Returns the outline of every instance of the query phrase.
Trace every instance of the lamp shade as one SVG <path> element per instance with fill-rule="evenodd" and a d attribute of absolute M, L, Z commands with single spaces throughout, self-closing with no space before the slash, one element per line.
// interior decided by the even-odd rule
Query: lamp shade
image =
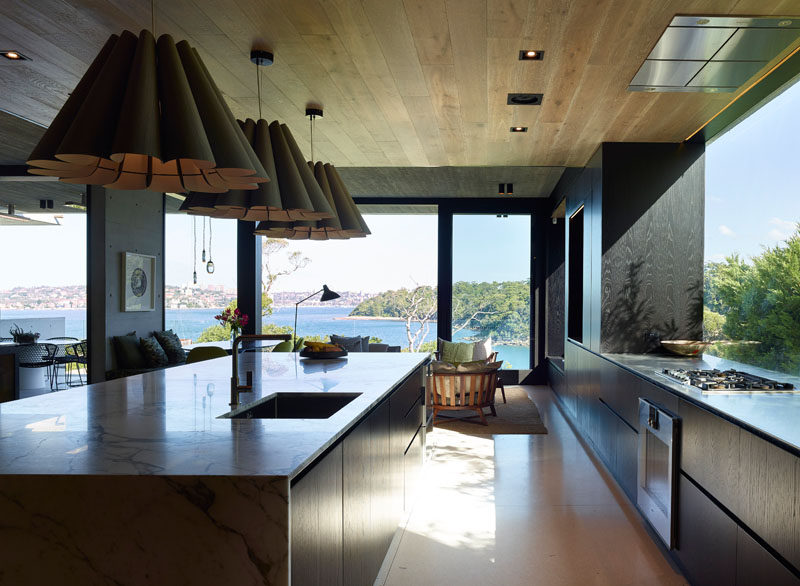
<path fill-rule="evenodd" d="M 323 292 L 320 301 L 323 302 L 329 301 L 340 297 L 339 294 L 329 289 L 327 285 L 323 285 Z"/>
<path fill-rule="evenodd" d="M 213 195 L 190 193 L 180 208 L 190 214 L 199 214 L 223 218 L 233 218 L 248 221 L 288 222 L 293 221 L 314 221 L 335 216 L 333 200 L 324 193 L 312 170 L 305 164 L 305 159 L 288 127 L 276 121 L 268 124 L 265 120 L 256 121 L 249 119 L 238 122 L 245 137 L 272 180 L 251 191 L 231 191 L 225 194 Z"/>
<path fill-rule="evenodd" d="M 54 176 L 67 183 L 102 185 L 117 189 L 183 193 L 191 191 L 205 193 L 223 193 L 229 190 L 253 190 L 270 178 L 248 143 L 196 51 L 185 40 L 176 44 L 169 35 L 162 35 L 156 42 L 152 34 L 145 30 L 138 37 L 129 30 L 110 37 L 28 158 L 31 174 Z"/>
<path fill-rule="evenodd" d="M 335 211 L 335 216 L 317 221 L 300 220 L 296 221 L 262 221 L 257 225 L 253 233 L 270 237 L 294 240 L 319 240 L 346 239 L 367 236 L 370 232 L 367 225 L 334 166 L 330 164 L 319 162 L 313 163 L 307 162 L 309 169 L 313 169 L 314 175 L 323 193 Z"/>

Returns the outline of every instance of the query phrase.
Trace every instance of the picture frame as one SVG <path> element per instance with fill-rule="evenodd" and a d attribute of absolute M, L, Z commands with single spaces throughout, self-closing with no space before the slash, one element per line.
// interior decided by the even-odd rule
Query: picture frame
<path fill-rule="evenodd" d="M 122 312 L 142 312 L 155 310 L 155 279 L 156 257 L 152 256 L 129 252 L 121 252 L 121 265 L 122 269 L 121 280 L 122 289 L 121 308 Z"/>

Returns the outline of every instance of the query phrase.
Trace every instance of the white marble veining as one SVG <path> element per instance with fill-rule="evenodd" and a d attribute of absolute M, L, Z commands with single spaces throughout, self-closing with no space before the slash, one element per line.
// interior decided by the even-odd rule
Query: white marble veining
<path fill-rule="evenodd" d="M 661 386 L 702 406 L 707 407 L 795 452 L 800 454 L 800 393 L 738 393 L 726 395 L 704 394 L 699 389 L 673 381 L 659 374 L 666 368 L 675 369 L 734 369 L 748 372 L 752 374 L 794 384 L 795 388 L 800 389 L 800 377 L 783 374 L 711 356 L 703 356 L 699 358 L 683 358 L 657 354 L 603 354 L 607 358 L 640 374 Z"/>
<path fill-rule="evenodd" d="M 239 395 L 243 405 L 278 392 L 337 392 L 362 393 L 329 419 L 219 419 L 230 410 L 230 357 L 221 358 L 12 402 L 0 404 L 0 474 L 133 475 L 195 475 L 294 476 L 319 455 L 403 379 L 427 359 L 427 354 L 367 353 L 349 355 L 346 359 L 330 361 L 308 361 L 292 353 L 242 353 L 239 376 L 244 380 L 246 370 L 254 370 L 254 391 Z"/>

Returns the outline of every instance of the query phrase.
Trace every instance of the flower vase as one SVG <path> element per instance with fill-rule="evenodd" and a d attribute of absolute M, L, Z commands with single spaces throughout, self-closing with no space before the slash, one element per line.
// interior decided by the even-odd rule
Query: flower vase
<path fill-rule="evenodd" d="M 232 328 L 231 329 L 231 350 L 233 347 L 233 345 L 236 338 L 239 334 L 239 333 L 236 329 Z"/>

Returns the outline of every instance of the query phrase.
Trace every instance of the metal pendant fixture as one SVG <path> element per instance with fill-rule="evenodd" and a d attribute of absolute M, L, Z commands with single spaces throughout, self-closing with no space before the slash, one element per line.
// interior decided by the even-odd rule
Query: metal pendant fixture
<path fill-rule="evenodd" d="M 238 121 L 239 127 L 272 181 L 265 183 L 250 191 L 236 190 L 220 195 L 190 192 L 180 209 L 190 214 L 250 221 L 274 220 L 278 221 L 313 220 L 333 217 L 334 211 L 306 164 L 306 160 L 287 126 L 276 121 L 269 123 L 261 117 L 261 93 L 260 66 L 271 64 L 273 60 L 272 54 L 265 51 L 253 50 L 251 54 L 251 61 L 256 64 L 256 82 L 258 90 L 259 120 Z"/>
<path fill-rule="evenodd" d="M 316 220 L 278 221 L 270 219 L 259 223 L 253 233 L 270 237 L 297 240 L 315 240 L 346 239 L 367 236 L 370 232 L 362 216 L 334 166 L 328 163 L 308 161 L 306 166 L 311 170 L 316 181 L 335 213 L 332 217 Z M 308 107 L 305 114 L 310 117 L 311 151 L 313 160 L 313 134 L 315 117 L 324 115 L 322 109 L 317 107 Z"/>
<path fill-rule="evenodd" d="M 144 30 L 137 36 L 129 30 L 110 37 L 28 158 L 31 174 L 53 176 L 66 183 L 101 185 L 114 189 L 177 192 L 223 193 L 232 190 L 253 190 L 271 178 L 256 156 L 195 49 L 186 41 L 175 43 L 170 35 L 161 35 L 157 43 L 150 31 Z"/>

